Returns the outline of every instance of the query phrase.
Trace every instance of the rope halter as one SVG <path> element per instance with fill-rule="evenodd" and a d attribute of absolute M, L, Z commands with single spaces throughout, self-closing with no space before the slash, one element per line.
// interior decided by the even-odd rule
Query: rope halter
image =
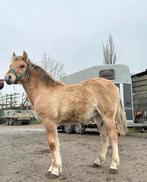
<path fill-rule="evenodd" d="M 27 78 L 29 74 L 28 70 L 29 66 L 27 63 L 27 67 L 26 70 L 21 72 L 22 73 L 17 73 L 15 68 L 11 68 L 9 69 L 9 73 L 11 73 L 15 75 L 16 79 L 15 83 L 17 83 L 19 80 L 20 82 L 23 77 L 26 78 Z"/>

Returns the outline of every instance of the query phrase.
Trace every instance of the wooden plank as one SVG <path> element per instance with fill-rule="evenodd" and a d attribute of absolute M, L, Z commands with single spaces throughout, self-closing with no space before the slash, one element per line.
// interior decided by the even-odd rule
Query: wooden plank
<path fill-rule="evenodd" d="M 132 82 L 135 82 L 143 80 L 147 80 L 147 75 L 143 75 L 143 76 L 136 77 L 132 77 Z"/>
<path fill-rule="evenodd" d="M 136 99 L 135 101 L 134 99 L 134 104 L 146 105 L 147 103 L 147 101 L 143 99 Z"/>
<path fill-rule="evenodd" d="M 140 80 L 142 81 L 134 82 L 132 84 L 132 88 L 140 86 L 144 86 L 147 85 L 147 80 L 142 80 L 144 81 Z"/>
<path fill-rule="evenodd" d="M 140 98 L 146 99 L 147 97 L 147 91 L 146 93 L 140 92 L 136 93 L 133 93 L 133 98 L 139 99 Z"/>
<path fill-rule="evenodd" d="M 133 96 L 133 103 L 138 103 L 136 104 L 141 103 L 147 103 L 147 97 L 145 98 L 134 98 Z"/>
<path fill-rule="evenodd" d="M 141 111 L 147 111 L 147 104 L 141 105 L 143 104 L 134 104 L 134 112 L 138 111 L 136 112 Z"/>
<path fill-rule="evenodd" d="M 143 86 L 133 88 L 133 93 L 138 92 L 147 91 L 147 85 Z"/>
<path fill-rule="evenodd" d="M 135 99 L 134 97 L 133 103 L 136 104 L 141 104 L 139 103 L 143 104 L 146 104 L 147 103 L 146 99 Z"/>

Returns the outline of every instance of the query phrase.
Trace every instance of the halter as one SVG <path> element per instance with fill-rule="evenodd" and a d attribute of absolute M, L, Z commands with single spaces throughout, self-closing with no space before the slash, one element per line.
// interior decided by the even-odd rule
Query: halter
<path fill-rule="evenodd" d="M 10 68 L 9 73 L 10 73 L 14 74 L 16 78 L 16 82 L 14 83 L 18 83 L 17 82 L 22 80 L 20 79 L 24 77 L 27 78 L 29 74 L 28 72 L 28 68 L 29 66 L 28 64 L 26 70 L 18 74 L 15 69 L 16 68 Z"/>

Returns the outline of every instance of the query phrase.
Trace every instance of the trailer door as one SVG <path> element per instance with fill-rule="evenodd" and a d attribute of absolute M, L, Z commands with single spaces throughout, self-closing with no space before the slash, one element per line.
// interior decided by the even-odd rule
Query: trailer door
<path fill-rule="evenodd" d="M 127 120 L 133 120 L 133 108 L 132 93 L 132 89 L 131 84 L 124 83 L 123 86 L 123 90 L 124 102 L 124 106 L 126 114 Z"/>

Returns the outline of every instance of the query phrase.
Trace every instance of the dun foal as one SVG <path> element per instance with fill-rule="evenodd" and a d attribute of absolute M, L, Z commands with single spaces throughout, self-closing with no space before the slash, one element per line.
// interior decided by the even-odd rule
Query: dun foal
<path fill-rule="evenodd" d="M 58 135 L 57 134 L 57 125 L 64 123 L 76 123 L 85 122 L 89 120 L 94 118 L 100 128 L 100 141 L 98 158 L 95 160 L 94 165 L 95 167 L 100 166 L 105 159 L 105 157 L 107 150 L 109 137 L 111 138 L 112 144 L 112 161 L 110 167 L 110 171 L 114 173 L 117 172 L 119 163 L 118 142 L 118 133 L 124 135 L 127 131 L 125 113 L 121 103 L 119 92 L 118 88 L 110 81 L 102 78 L 95 78 L 83 81 L 78 84 L 69 85 L 56 81 L 49 75 L 40 67 L 30 62 L 30 61 L 26 52 L 22 52 L 24 53 L 20 56 L 16 56 L 13 52 L 12 61 L 10 68 L 5 77 L 6 82 L 9 84 L 22 84 L 28 96 L 32 103 L 34 110 L 44 123 L 46 128 L 48 139 L 49 146 L 51 153 L 51 164 L 48 171 L 53 175 L 58 176 L 62 173 L 62 163 L 60 155 Z"/>

